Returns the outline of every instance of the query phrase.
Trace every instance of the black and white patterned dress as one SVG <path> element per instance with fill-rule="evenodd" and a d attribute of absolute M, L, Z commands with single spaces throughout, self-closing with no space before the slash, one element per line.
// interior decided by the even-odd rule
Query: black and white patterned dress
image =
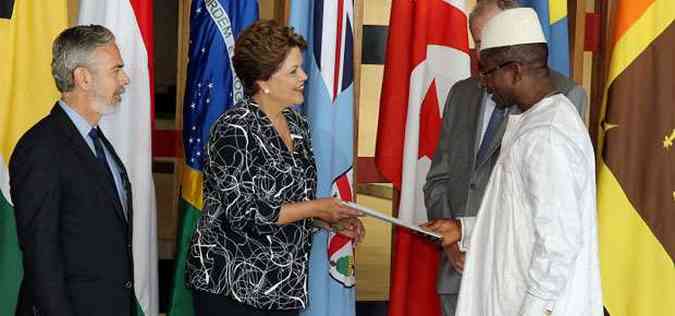
<path fill-rule="evenodd" d="M 307 219 L 284 225 L 276 224 L 282 204 L 311 200 L 315 198 L 316 186 L 316 168 L 311 149 L 308 124 L 304 118 L 292 109 L 286 109 L 282 112 L 287 121 L 294 144 L 293 151 L 289 151 L 263 111 L 250 101 L 246 101 L 220 116 L 212 128 L 206 151 L 204 174 L 204 209 L 193 236 L 187 260 L 186 273 L 187 287 L 210 293 L 227 295 L 240 302 L 262 309 L 279 310 L 300 309 L 305 307 L 307 302 L 307 274 L 312 231 L 311 220 Z"/>

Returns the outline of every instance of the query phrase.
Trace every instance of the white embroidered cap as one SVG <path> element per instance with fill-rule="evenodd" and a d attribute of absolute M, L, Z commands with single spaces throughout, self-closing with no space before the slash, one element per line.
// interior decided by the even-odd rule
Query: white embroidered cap
<path fill-rule="evenodd" d="M 482 31 L 480 50 L 525 44 L 546 43 L 546 40 L 536 12 L 530 8 L 516 8 L 505 10 L 499 13 L 489 20 Z"/>

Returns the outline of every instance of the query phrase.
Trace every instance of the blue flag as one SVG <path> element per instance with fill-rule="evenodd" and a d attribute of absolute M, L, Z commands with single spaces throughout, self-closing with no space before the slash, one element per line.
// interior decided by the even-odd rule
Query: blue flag
<path fill-rule="evenodd" d="M 520 5 L 528 7 L 532 7 L 537 13 L 547 41 L 549 49 L 549 64 L 551 68 L 568 77 L 570 74 L 569 39 L 568 34 L 567 0 L 520 0 Z"/>
<path fill-rule="evenodd" d="M 233 67 L 230 61 L 234 53 L 235 36 L 242 30 L 255 21 L 258 16 L 258 4 L 256 0 L 245 1 L 229 0 L 197 0 L 192 3 L 190 27 L 190 38 L 188 72 L 183 112 L 184 118 L 183 139 L 185 147 L 186 164 L 191 168 L 201 172 L 203 165 L 202 152 L 211 126 L 220 115 L 243 97 L 243 87 L 234 73 Z"/>
<path fill-rule="evenodd" d="M 237 35 L 244 29 L 258 19 L 258 4 L 256 0 L 193 0 L 191 8 L 189 59 L 183 113 L 183 141 L 185 148 L 185 166 L 182 180 L 180 205 L 183 210 L 179 234 L 177 238 L 177 248 L 176 267 L 168 314 L 172 316 L 187 316 L 193 314 L 192 299 L 190 291 L 185 287 L 185 268 L 186 256 L 195 225 L 203 207 L 202 188 L 203 152 L 211 126 L 220 115 L 243 98 L 243 88 L 233 69 L 231 62 L 234 51 L 234 45 Z"/>
<path fill-rule="evenodd" d="M 291 3 L 290 25 L 307 40 L 308 47 L 304 54 L 304 67 L 310 78 L 305 84 L 305 100 L 302 109 L 310 121 L 313 149 L 317 161 L 318 173 L 318 197 L 338 195 L 342 200 L 353 201 L 352 183 L 353 143 L 353 0 L 319 0 L 315 1 L 295 0 Z M 309 279 L 309 306 L 301 313 L 306 316 L 326 316 L 330 315 L 343 316 L 355 315 L 354 267 L 352 242 L 343 236 L 321 231 L 314 235 L 311 253 Z"/>

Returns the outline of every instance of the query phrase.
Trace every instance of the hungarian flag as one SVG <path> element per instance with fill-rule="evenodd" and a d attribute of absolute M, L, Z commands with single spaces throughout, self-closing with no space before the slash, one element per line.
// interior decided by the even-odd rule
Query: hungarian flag
<path fill-rule="evenodd" d="M 33 1 L 0 1 L 0 82 L 2 86 L 0 90 L 0 315 L 14 315 L 22 274 L 21 254 L 18 243 L 13 209 L 9 192 L 9 177 L 7 164 L 18 139 L 32 126 L 49 113 L 59 95 L 50 71 L 52 41 L 67 27 L 67 0 Z"/>
<path fill-rule="evenodd" d="M 612 51 L 607 84 L 604 113 L 599 130 L 598 193 L 600 255 L 604 302 L 610 316 L 655 315 L 675 315 L 675 147 L 675 61 L 672 52 L 675 47 L 675 0 L 615 0 L 616 10 L 615 23 L 607 51 Z"/>
<path fill-rule="evenodd" d="M 336 196 L 346 201 L 353 201 L 352 185 L 353 143 L 353 37 L 354 13 L 352 0 L 340 0 L 318 1 L 295 0 L 291 2 L 290 25 L 307 40 L 308 46 L 304 53 L 304 68 L 309 77 L 304 88 L 305 99 L 302 108 L 310 123 L 313 150 L 316 160 L 318 172 L 318 197 Z M 353 245 L 350 239 L 342 235 L 321 230 L 314 234 L 310 256 L 308 285 L 309 303 L 306 309 L 301 312 L 302 316 L 346 316 L 355 315 L 355 284 Z"/>
<path fill-rule="evenodd" d="M 466 9 L 465 0 L 430 0 L 426 1 L 394 0 L 392 4 L 380 109 L 375 160 L 378 168 L 401 192 L 399 218 L 409 222 L 422 223 L 427 221 L 422 190 L 431 161 L 432 155 L 437 145 L 442 123 L 441 115 L 449 90 L 455 82 L 467 78 L 470 74 Z M 389 309 L 389 316 L 425 315 L 441 315 L 440 306 L 436 287 L 439 247 L 405 229 L 396 229 L 392 257 L 392 272 Z"/>
<path fill-rule="evenodd" d="M 256 0 L 192 0 L 190 12 L 190 35 L 188 72 L 183 109 L 183 143 L 185 150 L 185 164 L 183 171 L 179 204 L 183 214 L 177 239 L 177 252 L 175 272 L 168 310 L 168 316 L 193 316 L 192 294 L 185 284 L 185 266 L 188 249 L 195 227 L 203 207 L 202 185 L 203 179 L 203 153 L 211 126 L 223 112 L 230 108 L 243 98 L 243 86 L 236 76 L 231 61 L 233 55 L 235 42 L 240 32 L 258 19 L 258 4 Z"/>
<path fill-rule="evenodd" d="M 133 235 L 132 239 L 135 289 L 136 299 L 143 314 L 147 316 L 158 316 L 157 231 L 157 222 L 155 193 L 152 175 L 151 132 L 153 115 L 152 22 L 152 0 L 80 0 L 78 24 L 102 24 L 114 33 L 130 82 L 119 109 L 115 114 L 103 116 L 100 125 L 116 150 L 128 171 L 133 192 Z"/>

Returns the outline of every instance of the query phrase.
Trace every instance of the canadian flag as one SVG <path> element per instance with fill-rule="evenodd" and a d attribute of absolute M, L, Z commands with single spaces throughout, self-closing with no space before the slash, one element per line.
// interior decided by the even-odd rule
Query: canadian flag
<path fill-rule="evenodd" d="M 426 1 L 394 0 L 392 4 L 381 100 L 375 160 L 379 170 L 401 193 L 398 217 L 409 222 L 422 223 L 427 221 L 422 190 L 431 162 L 431 157 L 437 145 L 442 123 L 441 116 L 449 90 L 455 82 L 467 78 L 470 74 L 466 5 L 464 0 L 430 0 Z M 441 311 L 436 286 L 439 250 L 436 245 L 404 229 L 395 229 L 389 308 L 389 316 L 426 315 L 440 315 Z"/>

